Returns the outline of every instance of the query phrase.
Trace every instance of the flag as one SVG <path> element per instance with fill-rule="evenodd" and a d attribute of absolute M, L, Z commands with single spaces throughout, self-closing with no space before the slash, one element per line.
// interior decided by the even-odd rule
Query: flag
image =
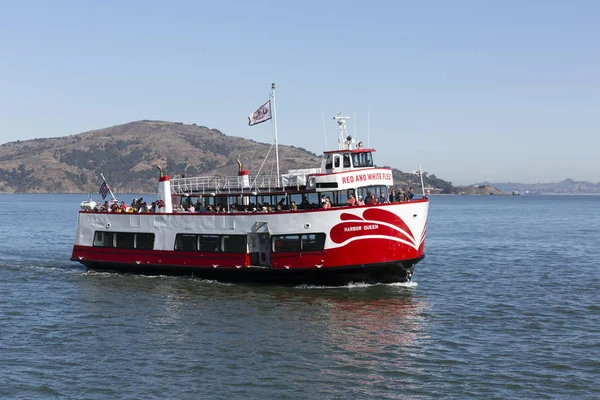
<path fill-rule="evenodd" d="M 249 121 L 249 127 L 269 120 L 272 118 L 271 111 L 271 106 L 270 101 L 268 101 L 247 117 Z"/>
<path fill-rule="evenodd" d="M 110 189 L 106 182 L 104 181 L 101 186 L 99 190 L 100 195 L 101 193 L 102 199 L 105 199 L 110 190 Z"/>
<path fill-rule="evenodd" d="M 165 208 L 165 202 L 161 199 L 160 199 L 156 202 L 156 206 L 159 208 Z"/>
<path fill-rule="evenodd" d="M 421 172 L 420 174 L 420 170 L 416 170 L 411 173 L 418 176 L 420 176 Z"/>

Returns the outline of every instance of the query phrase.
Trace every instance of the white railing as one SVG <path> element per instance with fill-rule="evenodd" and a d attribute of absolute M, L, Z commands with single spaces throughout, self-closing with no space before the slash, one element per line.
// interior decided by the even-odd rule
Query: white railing
<path fill-rule="evenodd" d="M 249 185 L 244 183 L 244 176 L 231 176 L 227 177 L 215 176 L 207 176 L 184 178 L 175 178 L 170 180 L 171 194 L 203 194 L 241 192 L 283 191 L 285 187 L 289 187 L 293 186 L 297 188 L 306 184 L 306 179 L 304 175 L 284 175 L 279 178 L 279 185 L 276 175 L 264 175 L 256 177 L 248 177 L 249 181 Z"/>

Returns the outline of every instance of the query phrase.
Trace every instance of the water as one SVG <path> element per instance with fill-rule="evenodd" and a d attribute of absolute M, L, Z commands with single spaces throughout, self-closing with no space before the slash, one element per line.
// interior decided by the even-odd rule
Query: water
<path fill-rule="evenodd" d="M 433 196 L 431 205 L 425 260 L 416 267 L 414 283 L 406 285 L 355 285 L 344 288 L 244 286 L 182 278 L 93 273 L 69 261 L 79 202 L 85 198 L 77 195 L 0 195 L 0 365 L 0 398 L 147 399 L 198 399 L 269 399 L 415 399 L 600 398 L 600 234 L 600 196 Z"/>

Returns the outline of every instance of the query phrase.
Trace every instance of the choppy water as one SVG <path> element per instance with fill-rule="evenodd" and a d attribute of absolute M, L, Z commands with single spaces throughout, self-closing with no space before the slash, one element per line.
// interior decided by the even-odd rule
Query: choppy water
<path fill-rule="evenodd" d="M 91 273 L 69 259 L 81 195 L 0 195 L 0 398 L 155 399 L 241 398 L 313 399 L 494 398 L 600 398 L 600 196 L 433 196 L 431 204 L 425 260 L 417 266 L 413 285 L 356 285 L 344 288 L 244 286 L 181 278 Z"/>

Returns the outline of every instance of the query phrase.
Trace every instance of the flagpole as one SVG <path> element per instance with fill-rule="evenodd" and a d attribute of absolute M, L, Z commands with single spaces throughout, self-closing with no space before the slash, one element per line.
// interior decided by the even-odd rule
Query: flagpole
<path fill-rule="evenodd" d="M 276 117 L 275 94 L 275 83 L 272 83 L 271 101 L 272 101 L 271 107 L 272 111 L 272 122 L 274 134 L 275 142 L 275 154 L 276 158 L 277 178 L 277 187 L 280 187 L 280 169 L 279 165 L 278 144 L 278 139 L 277 126 Z"/>
<path fill-rule="evenodd" d="M 425 196 L 425 190 L 423 181 L 423 177 L 421 165 L 419 167 L 419 172 L 421 183 L 423 195 L 424 198 Z"/>
<path fill-rule="evenodd" d="M 113 200 L 113 201 L 117 201 L 117 200 L 114 195 L 111 189 L 110 190 L 110 185 L 107 184 L 109 190 L 109 194 L 110 193 Z M 101 177 L 106 184 L 106 180 L 102 173 L 101 172 Z"/>

